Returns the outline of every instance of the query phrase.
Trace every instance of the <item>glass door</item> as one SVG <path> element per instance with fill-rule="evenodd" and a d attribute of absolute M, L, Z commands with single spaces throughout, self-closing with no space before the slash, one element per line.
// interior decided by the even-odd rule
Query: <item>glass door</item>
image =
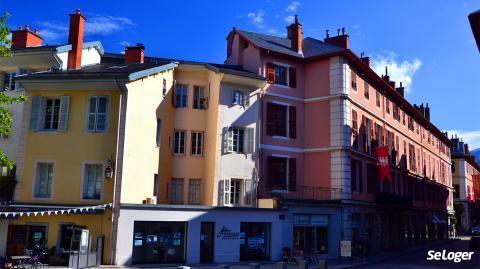
<path fill-rule="evenodd" d="M 215 224 L 212 222 L 202 222 L 201 224 L 200 245 L 200 262 L 203 263 L 212 263 L 214 260 L 213 256 L 214 254 L 214 230 Z"/>

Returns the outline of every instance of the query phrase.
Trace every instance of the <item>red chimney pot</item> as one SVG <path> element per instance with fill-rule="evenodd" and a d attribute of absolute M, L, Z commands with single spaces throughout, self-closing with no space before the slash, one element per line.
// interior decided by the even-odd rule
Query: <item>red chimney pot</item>
<path fill-rule="evenodd" d="M 145 48 L 143 44 L 139 43 L 136 44 L 138 45 L 133 46 L 129 46 L 125 48 L 125 63 L 143 63 L 144 61 L 144 52 Z"/>
<path fill-rule="evenodd" d="M 68 40 L 72 47 L 68 54 L 68 60 L 67 69 L 79 69 L 81 66 L 81 62 L 83 45 L 84 33 L 85 17 L 80 13 L 80 9 L 77 9 L 75 14 L 70 14 L 70 19 L 69 36 Z"/>
<path fill-rule="evenodd" d="M 302 38 L 303 40 L 302 33 L 303 35 L 302 29 L 302 25 L 298 20 L 298 15 L 295 15 L 295 18 L 294 23 L 287 27 L 287 36 L 291 41 L 291 48 L 297 52 L 298 53 L 302 53 Z"/>
<path fill-rule="evenodd" d="M 30 47 L 41 46 L 42 44 L 43 39 L 38 35 L 38 31 L 36 32 L 31 32 L 27 24 L 24 30 L 22 26 L 19 26 L 19 29 L 17 30 L 12 31 L 12 48 L 23 48 Z"/>

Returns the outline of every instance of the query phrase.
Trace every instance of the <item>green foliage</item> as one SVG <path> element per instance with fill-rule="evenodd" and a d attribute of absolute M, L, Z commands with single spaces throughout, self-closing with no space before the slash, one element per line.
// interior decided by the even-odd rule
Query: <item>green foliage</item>
<path fill-rule="evenodd" d="M 13 122 L 12 116 L 9 110 L 5 108 L 5 105 L 10 105 L 16 103 L 20 103 L 26 100 L 25 96 L 21 96 L 14 98 L 8 96 L 4 93 L 0 91 L 0 134 L 4 136 L 10 136 Z M 6 19 L 11 15 L 7 12 L 0 17 L 0 57 L 11 57 L 12 53 L 10 49 L 11 41 L 7 37 L 10 33 L 10 28 L 6 24 Z M 8 159 L 4 152 L 0 150 L 0 166 L 6 166 L 12 169 L 13 165 L 13 161 Z"/>
<path fill-rule="evenodd" d="M 0 56 L 11 56 L 11 50 L 8 48 L 11 46 L 12 42 L 7 37 L 10 33 L 10 29 L 6 24 L 6 19 L 11 15 L 7 12 L 5 13 L 0 18 Z"/>

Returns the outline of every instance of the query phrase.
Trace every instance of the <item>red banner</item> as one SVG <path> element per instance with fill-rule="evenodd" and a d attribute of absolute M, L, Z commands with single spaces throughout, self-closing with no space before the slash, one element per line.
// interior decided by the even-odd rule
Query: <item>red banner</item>
<path fill-rule="evenodd" d="M 382 182 L 385 178 L 389 180 L 389 181 L 393 180 L 391 178 L 389 160 L 388 147 L 386 146 L 382 146 L 384 147 L 376 147 L 375 152 L 376 150 L 377 161 L 377 165 L 379 172 L 379 178 Z"/>
<path fill-rule="evenodd" d="M 475 201 L 474 189 L 473 186 L 471 186 L 467 185 L 467 190 L 468 200 L 472 202 Z"/>

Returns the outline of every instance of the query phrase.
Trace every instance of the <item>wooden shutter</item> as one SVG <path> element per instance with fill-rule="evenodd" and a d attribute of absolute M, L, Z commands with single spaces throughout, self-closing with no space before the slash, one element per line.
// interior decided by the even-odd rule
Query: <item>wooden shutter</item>
<path fill-rule="evenodd" d="M 289 112 L 288 110 L 289 116 L 289 123 L 288 121 L 289 127 L 289 134 L 288 134 L 290 138 L 296 138 L 296 107 L 292 106 L 289 106 Z"/>
<path fill-rule="evenodd" d="M 288 190 L 291 191 L 296 191 L 296 159 L 294 158 L 289 158 L 288 161 Z"/>
<path fill-rule="evenodd" d="M 245 128 L 244 133 L 245 137 L 244 142 L 244 147 L 245 153 L 250 154 L 252 154 L 254 151 L 254 128 Z"/>
<path fill-rule="evenodd" d="M 30 120 L 30 129 L 36 131 L 40 130 L 42 127 L 41 128 L 41 124 L 43 117 L 43 111 L 45 108 L 45 98 L 42 96 L 33 96 L 32 99 L 32 104 Z"/>
<path fill-rule="evenodd" d="M 248 107 L 250 104 L 250 96 L 249 92 L 244 92 L 243 105 L 244 107 Z"/>
<path fill-rule="evenodd" d="M 231 193 L 230 190 L 230 183 L 231 185 L 230 179 L 224 179 L 223 198 L 223 204 L 224 206 L 228 206 L 231 205 L 230 200 Z"/>
<path fill-rule="evenodd" d="M 68 126 L 68 120 L 69 108 L 70 96 L 62 96 L 61 99 L 60 103 L 59 120 L 58 130 L 61 131 L 66 131 Z"/>
<path fill-rule="evenodd" d="M 226 137 L 226 143 L 227 147 L 226 148 L 227 152 L 233 152 L 233 129 L 234 128 L 231 127 L 227 128 Z"/>
<path fill-rule="evenodd" d="M 272 63 L 267 63 L 267 83 L 271 83 L 270 84 L 274 83 L 275 79 L 275 65 Z"/>
<path fill-rule="evenodd" d="M 176 107 L 176 100 L 175 102 L 176 96 L 176 80 L 174 80 L 171 93 L 172 93 L 172 100 L 171 98 L 172 106 L 175 107 Z"/>
<path fill-rule="evenodd" d="M 296 88 L 296 68 L 292 67 L 290 67 L 289 70 L 289 86 L 292 88 Z"/>
<path fill-rule="evenodd" d="M 266 129 L 267 136 L 273 136 L 275 133 L 275 117 L 277 105 L 276 107 L 275 104 L 271 103 L 267 103 L 267 116 Z"/>
<path fill-rule="evenodd" d="M 267 156 L 267 170 L 266 181 L 266 185 L 267 189 L 271 189 L 272 187 L 274 172 L 274 168 L 273 164 L 274 160 L 275 157 L 271 156 Z"/>

